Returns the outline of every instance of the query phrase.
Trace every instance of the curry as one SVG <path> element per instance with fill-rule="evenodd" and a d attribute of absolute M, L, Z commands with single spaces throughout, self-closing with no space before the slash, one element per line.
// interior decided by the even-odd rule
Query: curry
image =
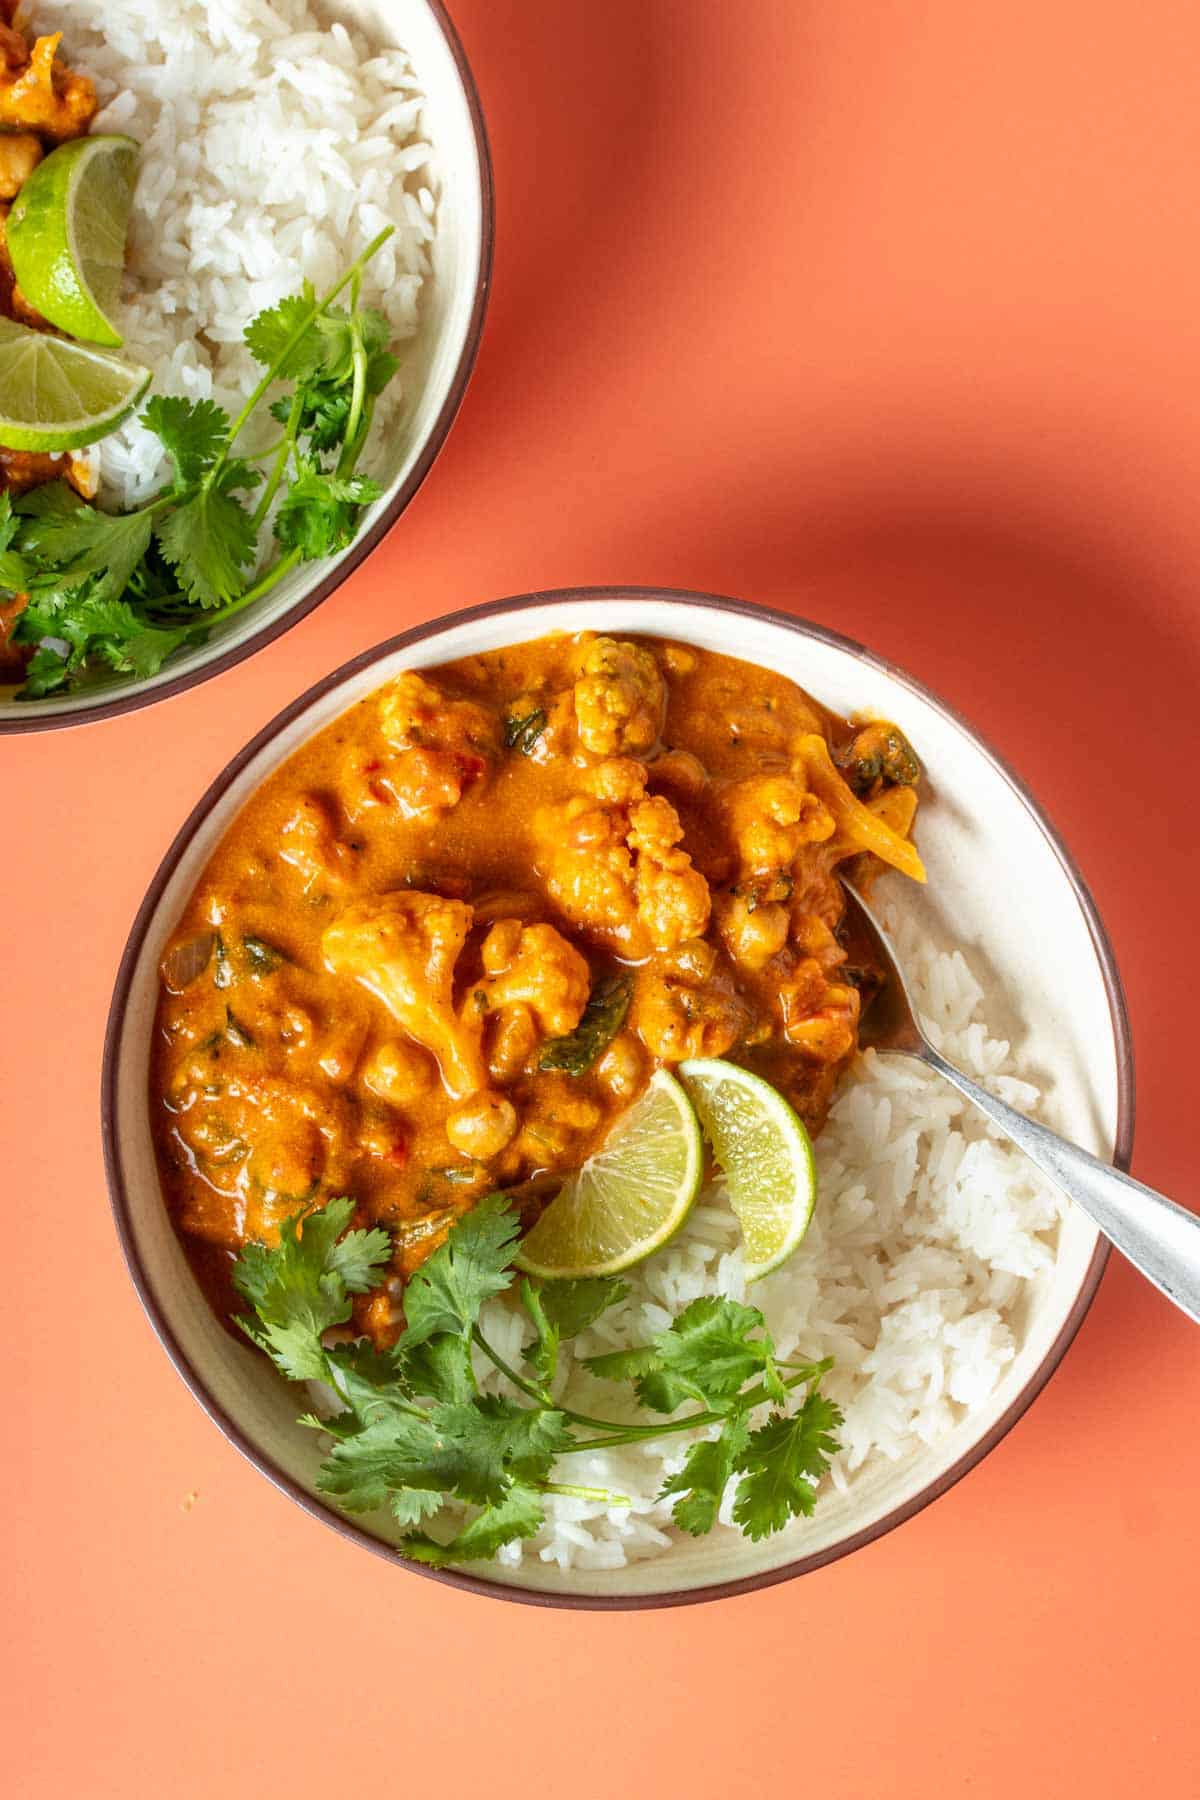
<path fill-rule="evenodd" d="M 679 643 L 554 636 L 397 678 L 317 735 L 255 793 L 210 860 L 165 955 L 151 1071 L 152 1114 L 164 1193 L 187 1254 L 219 1313 L 237 1310 L 228 1277 L 240 1247 L 277 1238 L 281 1220 L 333 1193 L 353 1196 L 360 1220 L 387 1224 L 394 1242 L 394 1277 L 358 1304 L 357 1325 L 382 1344 L 396 1334 L 404 1279 L 443 1241 L 452 1221 L 497 1187 L 516 1191 L 527 1221 L 602 1141 L 657 1068 L 696 1056 L 728 1056 L 768 1078 L 817 1131 L 856 1046 L 860 1009 L 876 978 L 866 951 L 846 933 L 838 867 L 866 854 L 924 879 L 910 839 L 920 767 L 900 731 L 883 722 L 854 725 L 828 712 L 782 675 Z"/>

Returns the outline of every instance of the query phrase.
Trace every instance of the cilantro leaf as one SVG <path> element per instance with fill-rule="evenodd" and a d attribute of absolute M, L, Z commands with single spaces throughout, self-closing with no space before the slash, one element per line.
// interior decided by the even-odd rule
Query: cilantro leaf
<path fill-rule="evenodd" d="M 351 1317 L 351 1292 L 362 1291 L 382 1275 L 390 1253 L 390 1241 L 382 1231 L 353 1231 L 338 1243 L 353 1214 L 354 1201 L 342 1197 L 319 1209 L 283 1220 L 277 1247 L 254 1244 L 244 1246 L 233 1272 L 234 1286 L 254 1308 L 256 1318 L 239 1317 L 238 1324 L 292 1380 L 327 1379 L 328 1366 L 321 1339 L 325 1331 Z"/>
<path fill-rule="evenodd" d="M 67 658 L 51 647 L 43 646 L 36 651 L 26 668 L 24 682 L 16 697 L 19 700 L 42 698 L 61 690 L 68 682 L 69 666 Z"/>
<path fill-rule="evenodd" d="M 339 308 L 329 308 L 319 320 L 317 327 L 323 342 L 322 377 L 327 381 L 349 383 L 353 376 L 356 351 L 360 346 L 368 360 L 386 352 L 391 335 L 391 328 L 386 316 L 371 308 L 359 308 L 352 312 Z"/>
<path fill-rule="evenodd" d="M 92 597 L 119 599 L 148 549 L 151 539 L 152 521 L 148 511 L 108 515 L 80 503 L 71 504 L 54 495 L 39 512 L 23 513 L 16 543 L 20 555 L 29 562 L 43 565 L 31 584 L 33 591 L 44 590 L 61 598 L 97 577 Z M 59 486 L 69 493 L 64 484 L 52 484 L 43 494 Z"/>
<path fill-rule="evenodd" d="M 16 551 L 10 548 L 19 526 L 20 521 L 13 511 L 11 496 L 7 490 L 0 494 L 0 588 L 12 593 L 27 592 L 30 579 L 28 566 Z"/>
<path fill-rule="evenodd" d="M 655 1341 L 664 1372 L 696 1399 L 715 1410 L 735 1399 L 749 1378 L 760 1375 L 772 1359 L 773 1345 L 769 1336 L 753 1337 L 749 1334 L 765 1328 L 762 1312 L 722 1297 L 704 1296 L 692 1302 Z"/>
<path fill-rule="evenodd" d="M 64 481 L 59 480 L 29 490 L 18 498 L 13 510 L 22 517 L 67 516 L 84 507 L 86 503 L 74 488 Z"/>
<path fill-rule="evenodd" d="M 148 402 L 140 422 L 158 437 L 168 452 L 175 470 L 177 484 L 181 487 L 192 486 L 209 469 L 228 440 L 230 422 L 228 414 L 213 401 L 206 399 L 193 402 L 181 397 L 155 395 Z"/>
<path fill-rule="evenodd" d="M 299 550 L 302 560 L 313 560 L 333 554 L 349 545 L 357 533 L 357 512 L 381 496 L 383 490 L 378 483 L 363 475 L 343 477 L 324 473 L 308 463 L 292 484 L 280 506 L 274 525 L 275 537 L 285 550 Z"/>
<path fill-rule="evenodd" d="M 417 1525 L 440 1510 L 443 1504 L 443 1496 L 429 1490 L 410 1488 L 399 1488 L 391 1494 L 389 1502 L 392 1513 L 401 1524 L 407 1526 Z"/>
<path fill-rule="evenodd" d="M 412 1411 L 404 1384 L 399 1378 L 395 1359 L 388 1353 L 381 1353 L 367 1340 L 359 1340 L 349 1344 L 338 1344 L 325 1348 L 326 1379 L 348 1408 L 356 1429 L 381 1416 L 392 1416 L 399 1410 Z M 349 1435 L 348 1430 L 334 1435 Z"/>
<path fill-rule="evenodd" d="M 605 1311 L 625 1298 L 629 1292 L 628 1285 L 616 1277 L 594 1277 L 550 1282 L 540 1288 L 523 1278 L 521 1285 L 522 1302 L 534 1325 L 537 1335 L 534 1343 L 526 1352 L 527 1359 L 547 1385 L 554 1380 L 559 1342 L 577 1335 Z"/>
<path fill-rule="evenodd" d="M 539 1057 L 538 1066 L 544 1070 L 559 1070 L 574 1076 L 581 1075 L 591 1067 L 621 1029 L 632 998 L 632 978 L 628 975 L 618 975 L 599 982 L 590 996 L 577 1025 L 570 1034 L 546 1040 Z"/>
<path fill-rule="evenodd" d="M 526 756 L 530 756 L 547 723 L 547 715 L 544 709 L 537 708 L 524 715 L 511 715 L 506 719 L 504 727 L 504 740 L 506 747 L 513 749 Z"/>
<path fill-rule="evenodd" d="M 484 1508 L 449 1542 L 441 1543 L 422 1533 L 411 1534 L 401 1544 L 402 1551 L 411 1558 L 436 1567 L 491 1558 L 508 1542 L 534 1536 L 544 1523 L 544 1504 L 535 1490 L 520 1484 L 513 1484 L 499 1504 Z"/>
<path fill-rule="evenodd" d="M 464 1336 L 445 1331 L 416 1344 L 409 1344 L 406 1338 L 395 1359 L 410 1392 L 418 1396 L 451 1403 L 470 1400 L 477 1389 L 471 1365 L 469 1340 Z"/>
<path fill-rule="evenodd" d="M 326 1258 L 327 1272 L 340 1277 L 349 1293 L 358 1294 L 369 1292 L 377 1283 L 390 1258 L 391 1240 L 386 1230 L 377 1227 L 347 1232 L 338 1242 L 331 1245 Z"/>
<path fill-rule="evenodd" d="M 508 1288 L 514 1278 L 510 1265 L 520 1221 L 504 1193 L 486 1195 L 472 1211 L 458 1221 L 443 1245 L 413 1274 L 405 1294 L 406 1329 L 397 1347 L 402 1353 L 442 1332 L 469 1335 L 486 1300 Z"/>
<path fill-rule="evenodd" d="M 372 1511 L 387 1505 L 394 1491 L 411 1487 L 441 1494 L 454 1491 L 464 1474 L 473 1488 L 490 1485 L 479 1480 L 471 1481 L 472 1465 L 459 1449 L 447 1445 L 435 1423 L 438 1409 L 427 1415 L 395 1413 L 372 1419 L 359 1431 L 337 1442 L 317 1473 L 317 1487 L 349 1511 Z M 503 1478 L 498 1476 L 493 1487 L 502 1496 Z"/>
<path fill-rule="evenodd" d="M 497 1502 L 511 1474 L 530 1480 L 545 1479 L 556 1456 L 573 1445 L 562 1413 L 523 1405 L 507 1398 L 489 1395 L 476 1398 L 472 1403 L 436 1406 L 430 1416 L 435 1421 L 444 1456 L 457 1459 L 455 1480 L 449 1484 L 461 1499 L 480 1504 Z"/>
<path fill-rule="evenodd" d="M 372 1419 L 361 1431 L 337 1442 L 318 1473 L 318 1487 L 352 1511 L 372 1510 L 386 1504 L 395 1489 L 409 1487 L 451 1494 L 471 1504 L 487 1505 L 502 1502 L 514 1475 L 540 1480 L 560 1451 L 572 1442 L 560 1414 L 524 1407 L 498 1397 L 486 1397 L 469 1404 L 438 1404 L 425 1414 L 393 1414 Z"/>
<path fill-rule="evenodd" d="M 655 1343 L 601 1354 L 583 1359 L 583 1366 L 596 1375 L 615 1382 L 635 1381 L 659 1369 L 661 1361 Z"/>
<path fill-rule="evenodd" d="M 673 1413 L 689 1398 L 712 1410 L 722 1411 L 736 1399 L 748 1379 L 762 1378 L 773 1396 L 783 1389 L 775 1369 L 772 1339 L 763 1331 L 764 1321 L 760 1311 L 714 1295 L 694 1300 L 652 1344 L 586 1359 L 586 1367 L 604 1378 L 621 1381 L 632 1380 L 641 1403 L 658 1412 Z M 762 1337 L 750 1336 L 763 1330 Z"/>
<path fill-rule="evenodd" d="M 26 671 L 26 680 L 18 698 L 34 698 L 65 685 L 72 671 L 91 661 L 141 678 L 155 673 L 175 650 L 203 635 L 202 629 L 191 623 L 177 628 L 151 626 L 128 602 L 105 598 L 102 586 L 92 582 L 74 596 L 35 594 L 19 617 L 13 633 L 14 641 L 38 643 L 46 637 L 61 641 L 67 648 L 43 644 Z"/>
<path fill-rule="evenodd" d="M 203 609 L 228 605 L 243 592 L 242 570 L 253 561 L 257 546 L 257 529 L 249 512 L 235 496 L 236 489 L 256 486 L 261 477 L 246 464 L 235 460 L 226 465 L 211 486 L 203 486 L 153 526 L 159 549 L 174 569 L 187 596 Z"/>
<path fill-rule="evenodd" d="M 255 360 L 282 379 L 302 380 L 316 372 L 325 354 L 325 346 L 318 326 L 316 294 L 312 284 L 306 281 L 301 294 L 286 297 L 275 306 L 261 312 L 245 327 L 244 338 Z"/>
<path fill-rule="evenodd" d="M 798 1411 L 790 1416 L 774 1415 L 767 1424 L 751 1434 L 735 1459 L 735 1467 L 744 1474 L 738 1485 L 733 1512 L 734 1519 L 746 1535 L 755 1540 L 782 1529 L 792 1517 L 811 1514 L 815 1505 L 816 1485 L 839 1446 L 834 1434 L 844 1419 L 839 1407 L 818 1392 L 811 1391 Z"/>
<path fill-rule="evenodd" d="M 547 1284 L 541 1292 L 545 1313 L 563 1338 L 571 1338 L 580 1333 L 605 1311 L 624 1300 L 630 1292 L 628 1285 L 617 1276 L 557 1280 Z"/>
<path fill-rule="evenodd" d="M 704 1535 L 715 1526 L 725 1489 L 734 1471 L 735 1463 L 745 1449 L 749 1434 L 745 1413 L 737 1410 L 728 1417 L 716 1439 L 699 1443 L 689 1449 L 683 1468 L 665 1482 L 659 1494 L 660 1499 L 676 1494 L 680 1496 L 672 1510 L 672 1516 L 679 1527 L 692 1535 Z"/>

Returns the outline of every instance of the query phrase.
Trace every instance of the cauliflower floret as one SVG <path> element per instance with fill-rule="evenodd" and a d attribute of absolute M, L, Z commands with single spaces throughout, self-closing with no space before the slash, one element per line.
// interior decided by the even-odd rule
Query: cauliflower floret
<path fill-rule="evenodd" d="M 569 920 L 580 927 L 587 928 L 632 956 L 644 953 L 646 933 L 639 922 L 634 884 L 633 858 L 625 843 L 626 815 L 583 794 L 573 796 L 561 805 L 544 808 L 534 816 L 534 834 L 540 848 L 538 865 L 548 892 Z"/>
<path fill-rule="evenodd" d="M 602 1120 L 602 1109 L 580 1091 L 573 1077 L 557 1074 L 539 1074 L 538 1078 L 519 1089 L 521 1127 L 505 1152 L 497 1170 L 506 1181 L 521 1173 L 574 1166 L 584 1159 L 588 1139 Z"/>
<path fill-rule="evenodd" d="M 534 831 L 543 847 L 542 867 L 548 891 L 569 918 L 599 935 L 627 955 L 636 958 L 702 934 L 709 923 L 710 899 L 707 881 L 679 845 L 684 831 L 674 807 L 663 796 L 644 797 L 644 772 L 636 762 L 608 762 L 589 772 L 589 786 L 615 798 L 601 801 L 582 794 L 536 815 Z"/>
<path fill-rule="evenodd" d="M 664 1062 L 677 1062 L 689 1057 L 722 1057 L 742 1036 L 749 1020 L 746 1008 L 732 987 L 713 983 L 717 953 L 704 941 L 682 946 L 679 954 L 639 973 L 631 1015 L 632 1025 L 653 1056 Z"/>
<path fill-rule="evenodd" d="M 499 752 L 499 720 L 473 701 L 450 699 L 413 671 L 402 673 L 384 692 L 378 703 L 379 727 L 390 753 L 369 759 L 359 771 L 354 790 L 354 811 L 375 805 L 396 804 L 404 817 L 433 819 L 457 806 L 467 788 L 483 778 Z"/>
<path fill-rule="evenodd" d="M 0 128 L 28 127 L 57 142 L 85 135 L 99 105 L 93 81 L 55 62 L 62 36 L 61 32 L 37 38 L 23 65 L 17 64 L 17 74 L 0 76 Z M 5 31 L 4 62 L 13 67 L 14 38 L 24 48 L 20 34 L 10 28 Z"/>
<path fill-rule="evenodd" d="M 472 1006 L 457 1016 L 453 1002 L 454 969 L 472 922 L 472 908 L 464 902 L 404 889 L 347 905 L 323 934 L 321 948 L 327 969 L 357 980 L 381 1001 L 407 1036 L 426 1048 L 437 1060 L 447 1092 L 455 1099 L 465 1099 L 488 1085 L 481 1047 L 480 1013 Z"/>
<path fill-rule="evenodd" d="M 451 699 L 414 671 L 405 671 L 380 694 L 378 705 L 380 728 L 388 744 L 397 751 L 420 747 L 492 757 L 499 746 L 499 724 L 495 716 L 473 701 Z"/>
<path fill-rule="evenodd" d="M 674 807 L 661 795 L 638 802 L 630 812 L 629 847 L 637 853 L 636 882 L 639 915 L 656 947 L 667 947 L 702 935 L 708 925 L 711 905 L 707 880 L 692 865 L 691 857 L 679 847 L 684 831 Z"/>
<path fill-rule="evenodd" d="M 809 792 L 801 774 L 777 774 L 750 778 L 730 784 L 721 795 L 721 804 L 744 874 L 785 869 L 792 864 L 805 844 L 827 842 L 837 829 L 832 814 L 817 795 Z"/>
<path fill-rule="evenodd" d="M 646 752 L 658 741 L 665 718 L 666 689 L 653 654 L 639 645 L 600 637 L 588 645 L 573 694 L 580 741 L 584 749 L 599 755 Z"/>
<path fill-rule="evenodd" d="M 583 787 L 598 799 L 618 805 L 631 805 L 644 798 L 646 793 L 647 769 L 645 764 L 629 758 L 612 758 L 587 768 L 582 773 Z"/>
<path fill-rule="evenodd" d="M 584 1010 L 590 989 L 590 971 L 584 958 L 553 926 L 546 924 L 525 925 L 518 919 L 499 919 L 483 941 L 481 954 L 485 973 L 467 998 L 481 1015 L 521 1006 L 532 1013 L 545 1036 L 561 1036 L 575 1029 Z"/>
<path fill-rule="evenodd" d="M 301 796 L 285 821 L 280 836 L 279 858 L 284 864 L 297 872 L 306 896 L 321 892 L 337 892 L 345 887 L 351 874 L 355 856 L 349 845 L 339 839 L 331 809 L 328 803 L 318 795 L 306 794 Z"/>

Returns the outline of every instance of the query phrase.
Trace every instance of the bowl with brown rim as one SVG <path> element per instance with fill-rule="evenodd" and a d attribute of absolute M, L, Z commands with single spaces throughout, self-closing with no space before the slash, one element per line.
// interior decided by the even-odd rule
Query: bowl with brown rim
<path fill-rule="evenodd" d="M 462 46 L 442 0 L 320 0 L 321 18 L 345 21 L 362 30 L 373 44 L 403 46 L 426 96 L 428 128 L 437 158 L 437 227 L 431 247 L 432 271 L 422 290 L 420 327 L 402 351 L 403 406 L 387 430 L 378 477 L 385 491 L 367 510 L 354 543 L 336 556 L 296 566 L 270 593 L 214 630 L 206 642 L 178 653 L 152 678 L 112 677 L 74 692 L 32 701 L 15 700 L 16 687 L 0 685 L 0 734 L 63 728 L 129 712 L 182 692 L 239 663 L 274 640 L 331 596 L 391 530 L 418 490 L 443 445 L 463 399 L 478 351 L 490 287 L 494 234 L 494 200 L 490 155 L 478 92 Z"/>
<path fill-rule="evenodd" d="M 1134 1081 L 1130 1031 L 1112 950 L 1090 894 L 1060 838 L 1022 782 L 958 714 L 912 676 L 853 641 L 796 618 L 719 596 L 632 588 L 558 591 L 502 600 L 411 630 L 355 658 L 287 707 L 236 756 L 194 808 L 162 861 L 132 928 L 116 983 L 105 1048 L 102 1104 L 106 1164 L 115 1218 L 133 1282 L 164 1348 L 187 1385 L 224 1434 L 263 1474 L 313 1516 L 388 1561 L 476 1593 L 540 1604 L 598 1608 L 644 1607 L 714 1599 L 789 1579 L 837 1559 L 891 1530 L 942 1494 L 996 1446 L 1049 1380 L 1087 1311 L 1105 1265 L 1107 1245 L 1083 1214 L 1069 1210 L 1059 1230 L 1054 1266 L 1033 1281 L 1019 1321 L 1017 1353 L 988 1399 L 964 1414 L 946 1439 L 897 1461 L 867 1463 L 843 1492 L 825 1492 L 814 1516 L 756 1544 L 730 1531 L 677 1542 L 662 1556 L 610 1571 L 561 1570 L 543 1562 L 432 1572 L 404 1560 L 386 1526 L 349 1519 L 331 1508 L 315 1491 L 320 1446 L 296 1422 L 295 1396 L 259 1353 L 237 1342 L 215 1319 L 189 1270 L 159 1191 L 149 1117 L 148 1070 L 161 955 L 187 897 L 217 843 L 252 792 L 312 735 L 402 669 L 425 667 L 558 631 L 656 635 L 728 654 L 787 675 L 835 711 L 893 718 L 920 749 L 929 782 L 917 836 L 930 876 L 928 890 L 910 901 L 923 928 L 968 950 L 1030 1066 L 1045 1080 L 1046 1117 L 1075 1140 L 1127 1168 L 1132 1146 Z"/>

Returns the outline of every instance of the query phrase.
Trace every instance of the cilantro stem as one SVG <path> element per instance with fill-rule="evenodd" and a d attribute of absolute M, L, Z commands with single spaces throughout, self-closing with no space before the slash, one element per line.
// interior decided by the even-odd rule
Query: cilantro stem
<path fill-rule="evenodd" d="M 253 515 L 252 522 L 256 530 L 260 527 L 285 474 L 289 458 L 294 448 L 303 404 L 303 394 L 299 383 L 293 397 L 286 430 L 277 448 L 275 463 Z"/>
<path fill-rule="evenodd" d="M 361 282 L 361 271 L 354 276 L 352 304 L 352 356 L 353 374 L 351 403 L 341 451 L 336 468 L 337 477 L 345 477 L 352 471 L 358 455 L 358 436 L 363 417 L 368 366 L 361 319 L 357 309 Z"/>
<path fill-rule="evenodd" d="M 290 353 L 342 290 L 359 276 L 361 272 L 396 229 L 389 225 L 373 239 L 361 254 L 343 273 L 332 287 L 318 300 L 314 300 L 305 317 L 292 333 L 282 351 L 275 361 L 264 373 L 231 425 L 224 445 L 204 478 L 204 486 L 210 490 L 222 469 L 239 434 L 275 380 Z"/>
<path fill-rule="evenodd" d="M 301 551 L 295 547 L 271 565 L 255 584 L 237 599 L 197 620 L 198 625 L 210 626 L 234 615 L 261 597 L 280 581 L 301 559 Z"/>
<path fill-rule="evenodd" d="M 478 1326 L 471 1332 L 474 1340 L 502 1374 L 544 1410 L 557 1410 L 570 1422 L 603 1432 L 625 1434 L 617 1441 L 628 1442 L 645 1437 L 655 1437 L 661 1428 L 656 1425 L 642 1426 L 597 1418 L 559 1406 L 545 1389 L 539 1389 L 524 1378 L 505 1361 L 486 1339 Z"/>
<path fill-rule="evenodd" d="M 540 1389 L 524 1378 L 506 1362 L 487 1340 L 480 1328 L 476 1325 L 472 1332 L 472 1339 L 503 1375 L 544 1410 L 556 1410 L 554 1400 L 545 1389 Z M 564 1415 L 570 1418 L 576 1416 L 568 1412 Z"/>
<path fill-rule="evenodd" d="M 549 1482 L 538 1483 L 539 1489 L 542 1493 L 593 1501 L 615 1506 L 629 1506 L 633 1503 L 630 1497 L 613 1493 L 607 1489 Z"/>
<path fill-rule="evenodd" d="M 561 1454 L 569 1455 L 585 1451 L 615 1447 L 640 1439 L 678 1433 L 726 1421 L 730 1411 L 701 1410 L 679 1419 L 670 1419 L 648 1428 L 617 1426 L 613 1435 L 576 1442 Z M 761 1383 L 760 1385 L 737 1397 L 737 1410 L 751 1411 L 774 1398 Z M 788 1391 L 819 1379 L 819 1370 L 813 1364 L 803 1365 L 802 1371 L 782 1383 Z"/>

